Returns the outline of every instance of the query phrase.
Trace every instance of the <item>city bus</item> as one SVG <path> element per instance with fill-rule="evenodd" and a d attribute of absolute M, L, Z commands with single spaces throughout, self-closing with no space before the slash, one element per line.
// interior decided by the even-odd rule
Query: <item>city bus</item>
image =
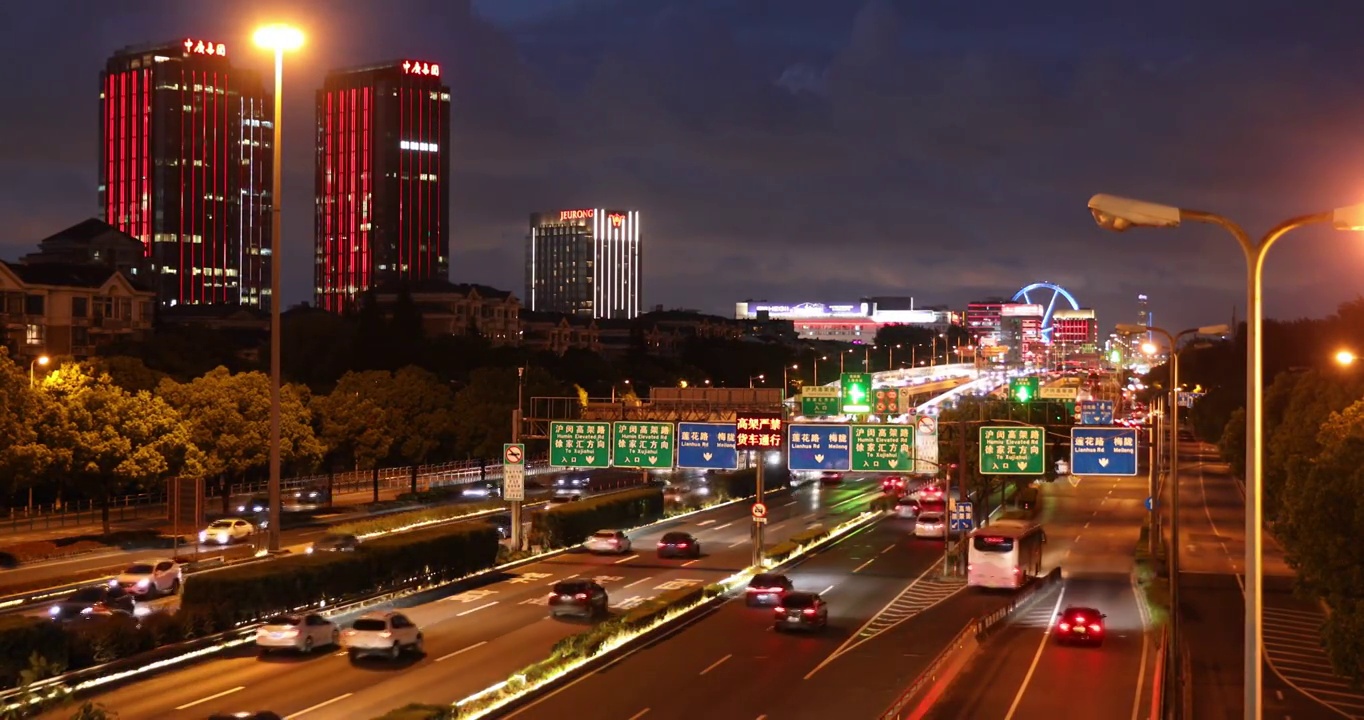
<path fill-rule="evenodd" d="M 967 586 L 1019 589 L 1031 579 L 1042 575 L 1043 544 L 1047 541 L 1042 525 L 1027 520 L 1010 519 L 996 521 L 988 526 L 974 530 L 968 537 Z"/>

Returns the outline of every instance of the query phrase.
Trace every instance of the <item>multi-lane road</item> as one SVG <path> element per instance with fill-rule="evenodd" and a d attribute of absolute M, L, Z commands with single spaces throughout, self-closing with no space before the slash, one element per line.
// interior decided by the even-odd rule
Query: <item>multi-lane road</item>
<path fill-rule="evenodd" d="M 669 589 L 715 582 L 747 566 L 751 552 L 749 505 L 740 502 L 632 533 L 633 553 L 618 557 L 571 552 L 518 568 L 500 582 L 448 596 L 406 604 L 404 610 L 424 631 L 425 655 L 390 663 L 366 660 L 354 665 L 341 653 L 329 650 L 309 657 L 273 656 L 259 660 L 250 648 L 99 694 L 94 699 L 117 711 L 122 720 L 200 718 L 218 712 L 267 709 L 289 717 L 373 717 L 410 702 L 451 703 L 507 678 L 512 672 L 546 656 L 555 642 L 585 629 L 584 623 L 548 619 L 545 603 L 551 584 L 569 578 L 594 578 L 606 587 L 614 610 L 626 609 Z M 864 512 L 881 488 L 872 481 L 851 481 L 840 487 L 805 486 L 771 495 L 767 541 L 777 542 L 817 524 L 827 524 Z M 682 530 L 696 534 L 705 553 L 701 559 L 657 559 L 654 549 L 663 531 Z"/>
<path fill-rule="evenodd" d="M 1074 484 L 1064 480 L 1042 486 L 1040 519 L 1048 535 L 1043 568 L 1062 567 L 1064 582 L 1033 600 L 983 643 L 969 664 L 932 710 L 933 718 L 1019 718 L 1086 717 L 1120 719 L 1148 717 L 1156 646 L 1148 630 L 1144 606 L 1132 581 L 1133 558 L 1148 492 L 1146 477 L 1084 477 Z M 1056 613 L 1068 606 L 1093 607 L 1106 614 L 1106 640 L 1101 648 L 1058 646 L 1051 631 Z"/>
<path fill-rule="evenodd" d="M 1213 720 L 1243 717 L 1244 519 L 1244 489 L 1210 445 L 1186 442 L 1180 445 L 1181 463 L 1179 486 L 1183 496 L 1180 615 L 1191 675 L 1188 717 Z M 1324 617 L 1318 605 L 1293 595 L 1293 573 L 1272 533 L 1266 533 L 1263 546 L 1265 663 L 1263 667 L 1262 714 L 1266 719 L 1283 720 L 1364 717 L 1364 693 L 1333 671 L 1321 647 L 1320 627 Z"/>

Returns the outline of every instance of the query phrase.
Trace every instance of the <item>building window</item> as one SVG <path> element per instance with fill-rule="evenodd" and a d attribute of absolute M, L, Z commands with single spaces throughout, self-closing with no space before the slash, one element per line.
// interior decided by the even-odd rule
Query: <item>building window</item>
<path fill-rule="evenodd" d="M 25 314 L 29 315 L 40 316 L 45 315 L 45 297 L 42 295 L 25 295 Z"/>
<path fill-rule="evenodd" d="M 73 297 L 71 300 L 71 313 L 73 318 L 84 318 L 88 317 L 89 307 L 89 302 L 88 298 L 82 297 Z"/>
<path fill-rule="evenodd" d="M 84 326 L 77 326 L 72 328 L 72 344 L 74 348 L 79 348 L 89 346 L 89 329 Z"/>
<path fill-rule="evenodd" d="M 43 344 L 44 340 L 44 326 L 37 324 L 27 324 L 26 329 L 25 340 L 27 345 L 34 346 L 39 346 Z"/>

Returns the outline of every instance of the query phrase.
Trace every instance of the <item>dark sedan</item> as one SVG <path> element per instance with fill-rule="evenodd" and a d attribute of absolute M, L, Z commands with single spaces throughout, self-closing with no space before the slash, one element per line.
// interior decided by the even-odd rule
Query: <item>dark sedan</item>
<path fill-rule="evenodd" d="M 657 547 L 658 558 L 680 557 L 701 558 L 701 550 L 700 543 L 690 533 L 680 532 L 670 532 L 663 535 Z"/>
<path fill-rule="evenodd" d="M 354 551 L 360 543 L 359 537 L 349 534 L 327 534 L 307 548 L 307 553 L 324 552 Z"/>
<path fill-rule="evenodd" d="M 59 622 L 78 619 L 96 614 L 104 615 L 110 612 L 123 613 L 131 615 L 135 609 L 135 601 L 131 594 L 119 588 L 108 586 L 81 589 L 74 592 L 66 598 L 52 605 L 49 610 L 49 618 Z"/>

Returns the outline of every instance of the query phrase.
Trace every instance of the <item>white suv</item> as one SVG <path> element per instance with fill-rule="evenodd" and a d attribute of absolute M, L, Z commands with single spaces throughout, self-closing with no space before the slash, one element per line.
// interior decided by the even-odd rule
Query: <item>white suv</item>
<path fill-rule="evenodd" d="M 268 620 L 258 628 L 255 643 L 262 656 L 274 649 L 291 649 L 304 653 L 310 653 L 317 647 L 339 645 L 339 631 L 333 622 L 315 613 L 282 615 Z"/>
<path fill-rule="evenodd" d="M 342 644 L 347 650 L 352 661 L 367 655 L 382 655 L 391 659 L 397 659 L 403 650 L 410 650 L 418 654 L 423 653 L 423 637 L 416 625 L 403 614 L 392 611 L 377 611 L 364 614 L 353 622 L 351 627 L 342 634 Z"/>
<path fill-rule="evenodd" d="M 199 533 L 199 539 L 201 544 L 212 544 L 227 545 L 234 542 L 248 539 L 254 531 L 253 525 L 239 518 L 226 518 L 211 522 L 207 528 Z"/>
<path fill-rule="evenodd" d="M 148 597 L 164 594 L 174 594 L 178 592 L 182 581 L 182 570 L 173 560 L 161 558 L 134 564 L 110 581 L 110 586 L 120 588 L 133 596 Z"/>

